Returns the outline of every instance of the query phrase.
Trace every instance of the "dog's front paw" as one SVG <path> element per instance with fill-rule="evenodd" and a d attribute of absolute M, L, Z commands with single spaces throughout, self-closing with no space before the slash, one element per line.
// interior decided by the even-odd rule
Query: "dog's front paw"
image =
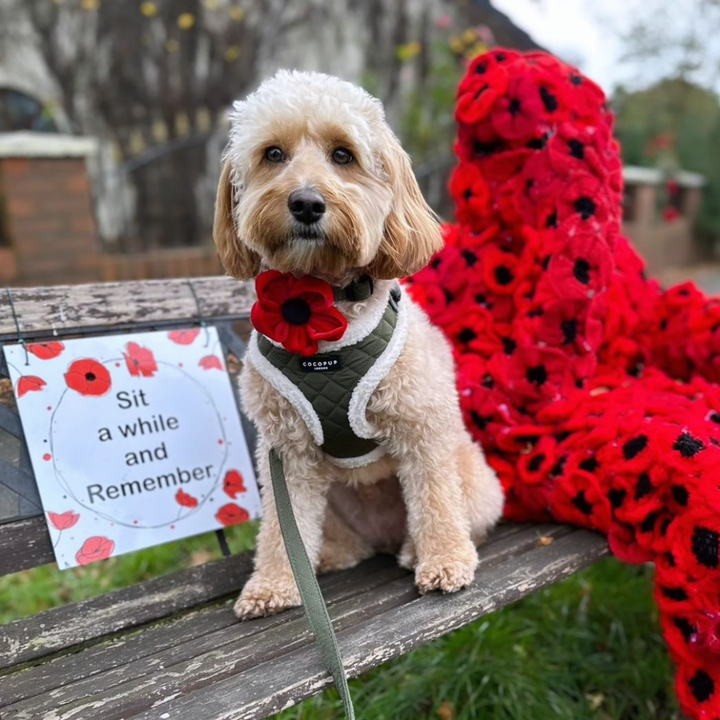
<path fill-rule="evenodd" d="M 478 561 L 474 548 L 472 553 L 466 552 L 461 555 L 439 557 L 420 562 L 416 567 L 415 574 L 415 582 L 418 589 L 422 594 L 439 590 L 446 594 L 458 591 L 470 584 L 473 580 Z"/>
<path fill-rule="evenodd" d="M 238 619 L 245 620 L 277 614 L 287 609 L 301 605 L 300 595 L 294 582 L 265 584 L 255 582 L 251 580 L 243 590 L 233 609 Z"/>

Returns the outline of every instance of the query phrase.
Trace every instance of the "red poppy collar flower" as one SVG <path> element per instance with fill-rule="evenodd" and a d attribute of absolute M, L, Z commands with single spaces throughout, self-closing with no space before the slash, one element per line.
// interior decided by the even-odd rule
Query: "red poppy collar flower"
<path fill-rule="evenodd" d="M 347 327 L 347 319 L 333 306 L 334 294 L 332 287 L 325 281 L 308 276 L 296 278 L 291 274 L 271 270 L 260 274 L 256 279 L 256 290 L 258 298 L 251 311 L 251 320 L 256 330 L 284 347 L 287 351 L 307 357 L 317 353 L 319 340 L 336 341 L 342 337 Z"/>

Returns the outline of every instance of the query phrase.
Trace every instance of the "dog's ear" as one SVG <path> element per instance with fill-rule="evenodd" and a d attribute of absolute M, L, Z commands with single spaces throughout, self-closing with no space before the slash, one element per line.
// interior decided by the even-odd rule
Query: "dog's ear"
<path fill-rule="evenodd" d="M 394 135 L 390 131 L 381 159 L 393 191 L 393 205 L 384 225 L 384 236 L 377 255 L 369 267 L 370 274 L 377 278 L 388 279 L 405 277 L 418 271 L 428 263 L 434 253 L 442 248 L 443 242 L 438 222 L 434 213 L 427 204 L 416 181 L 409 158 Z"/>
<path fill-rule="evenodd" d="M 258 274 L 260 267 L 260 259 L 257 253 L 248 248 L 240 239 L 236 231 L 234 219 L 235 190 L 231 179 L 231 167 L 229 161 L 225 161 L 219 181 L 216 200 L 213 230 L 214 240 L 222 263 L 228 273 L 237 279 L 246 280 L 253 278 Z"/>

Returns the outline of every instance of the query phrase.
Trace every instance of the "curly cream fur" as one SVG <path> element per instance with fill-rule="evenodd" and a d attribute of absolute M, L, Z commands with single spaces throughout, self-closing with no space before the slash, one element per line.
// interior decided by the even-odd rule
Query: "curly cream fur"
<path fill-rule="evenodd" d="M 400 356 L 369 398 L 366 418 L 384 440 L 388 454 L 363 468 L 340 468 L 326 460 L 297 410 L 246 360 L 240 381 L 244 407 L 261 432 L 257 452 L 264 513 L 258 538 L 254 572 L 234 608 L 241 619 L 270 614 L 301 603 L 283 544 L 269 480 L 268 451 L 274 446 L 283 457 L 288 486 L 300 531 L 313 564 L 322 572 L 350 567 L 378 551 L 398 553 L 399 563 L 414 570 L 419 590 L 453 592 L 472 582 L 477 562 L 475 547 L 500 517 L 504 497 L 497 479 L 463 425 L 455 384 L 453 360 L 448 342 L 406 294 L 402 301 L 408 322 L 408 335 Z M 441 245 L 439 229 L 417 186 L 407 157 L 385 121 L 381 104 L 360 88 L 327 75 L 282 71 L 236 107 L 216 205 L 215 239 L 228 272 L 246 280 L 264 268 L 320 276 L 338 285 L 367 271 L 377 279 L 399 278 L 420 269 Z M 320 224 L 320 238 L 302 241 L 287 208 L 287 197 L 295 188 L 310 187 L 323 194 L 328 209 Z M 353 327 L 373 312 L 377 299 L 339 305 Z M 350 149 L 355 159 L 348 167 L 332 164 L 332 150 L 339 146 Z M 288 159 L 279 165 L 266 162 L 263 151 L 272 144 L 282 148 Z"/>

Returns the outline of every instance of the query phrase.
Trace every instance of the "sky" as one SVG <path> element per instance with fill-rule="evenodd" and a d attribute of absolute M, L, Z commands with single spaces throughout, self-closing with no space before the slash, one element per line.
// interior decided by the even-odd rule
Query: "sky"
<path fill-rule="evenodd" d="M 689 4 L 695 12 L 684 12 L 683 7 L 684 0 L 679 3 L 669 3 L 664 0 L 491 0 L 493 5 L 533 37 L 536 42 L 576 66 L 610 93 L 615 86 L 622 83 L 629 87 L 645 86 L 670 73 L 671 57 L 667 52 L 655 62 L 646 62 L 641 65 L 623 57 L 625 48 L 619 37 L 632 26 L 634 19 L 652 13 L 658 43 L 667 42 L 678 31 L 694 27 L 705 40 L 701 54 L 705 65 L 694 78 L 703 84 L 718 87 L 717 65 L 710 62 L 720 56 L 720 43 L 712 29 L 717 26 L 719 11 L 700 13 L 696 2 Z"/>

